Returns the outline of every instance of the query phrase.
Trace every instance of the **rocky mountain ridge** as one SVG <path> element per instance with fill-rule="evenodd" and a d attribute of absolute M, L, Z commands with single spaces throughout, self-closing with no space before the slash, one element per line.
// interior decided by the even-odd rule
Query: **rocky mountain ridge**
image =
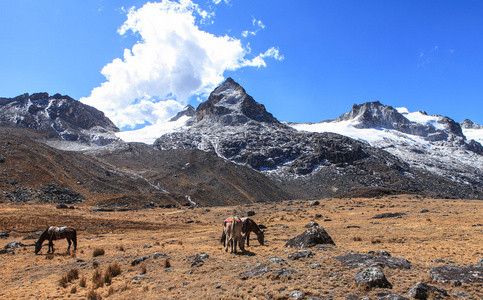
<path fill-rule="evenodd" d="M 471 127 L 475 131 L 478 125 L 466 120 L 464 127 L 447 117 L 430 116 L 423 112 L 410 113 L 376 102 L 354 105 L 351 111 L 334 120 L 313 124 L 288 124 L 279 121 L 232 79 L 228 78 L 196 109 L 189 105 L 170 120 L 156 125 L 159 136 L 152 145 L 124 142 L 113 135 L 119 130 L 98 111 L 66 96 L 41 94 L 27 95 L 11 99 L 0 98 L 0 114 L 3 126 L 24 127 L 47 131 L 42 137 L 44 143 L 54 138 L 74 141 L 73 143 L 97 146 L 81 153 L 109 168 L 108 174 L 113 170 L 135 180 L 141 179 L 143 193 L 154 193 L 169 202 L 190 200 L 201 205 L 292 199 L 311 199 L 347 195 L 370 195 L 398 193 L 412 193 L 441 198 L 483 198 L 483 164 L 481 144 L 465 137 L 463 128 Z M 107 134 L 102 142 L 92 136 L 92 132 L 103 132 Z M 121 199 L 139 198 L 130 193 L 123 193 Z M 224 200 L 218 198 L 224 194 L 231 195 Z M 347 133 L 339 128 L 352 128 Z M 206 178 L 200 174 L 212 174 Z M 57 147 L 56 143 L 48 142 L 52 146 Z"/>
<path fill-rule="evenodd" d="M 265 110 L 263 105 L 250 105 L 251 110 L 243 110 L 244 103 L 254 101 L 233 79 L 228 79 L 211 94 L 207 101 L 201 104 L 183 130 L 165 134 L 155 141 L 154 147 L 160 150 L 179 149 L 196 149 L 213 153 L 232 162 L 250 167 L 285 185 L 297 194 L 306 197 L 327 197 L 357 189 L 369 188 L 408 191 L 442 197 L 479 197 L 481 187 L 476 176 L 471 182 L 466 179 L 455 180 L 443 172 L 429 172 L 423 167 L 414 167 L 401 156 L 386 150 L 390 147 L 381 145 L 373 147 L 367 143 L 334 133 L 301 131 L 280 122 Z M 473 141 L 467 142 L 458 123 L 448 118 L 438 118 L 439 127 L 412 122 L 395 109 L 374 102 L 354 106 L 351 112 L 343 115 L 333 122 L 353 121 L 355 128 L 379 128 L 398 131 L 402 134 L 416 134 L 429 143 L 437 143 L 441 147 L 455 147 L 463 151 L 471 151 L 478 161 L 481 151 L 481 145 Z M 471 169 L 465 168 L 470 173 Z"/>
<path fill-rule="evenodd" d="M 0 98 L 0 126 L 29 128 L 41 131 L 45 131 L 49 133 L 48 138 L 60 138 L 67 141 L 72 141 L 101 146 L 106 145 L 119 139 L 114 135 L 119 130 L 109 118 L 105 117 L 104 113 L 92 107 L 75 100 L 70 97 L 57 94 L 51 96 L 47 93 L 35 93 L 31 95 L 25 94 L 12 98 Z"/>

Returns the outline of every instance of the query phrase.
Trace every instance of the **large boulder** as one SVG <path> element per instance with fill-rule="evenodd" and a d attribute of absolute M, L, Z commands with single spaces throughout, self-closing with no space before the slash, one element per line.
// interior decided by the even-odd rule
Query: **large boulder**
<path fill-rule="evenodd" d="M 448 296 L 447 292 L 443 289 L 438 288 L 434 286 L 429 285 L 422 282 L 418 282 L 415 287 L 414 287 L 409 291 L 407 295 L 410 297 L 421 300 L 425 300 L 429 298 L 431 294 L 439 294 L 444 296 Z"/>
<path fill-rule="evenodd" d="M 360 286 L 366 289 L 379 288 L 392 288 L 392 284 L 387 280 L 383 272 L 379 268 L 375 267 L 368 267 L 355 274 L 354 278 L 358 286 Z"/>
<path fill-rule="evenodd" d="M 430 275 L 433 281 L 440 283 L 452 283 L 457 285 L 461 285 L 463 283 L 483 283 L 483 266 L 466 266 L 466 267 L 451 265 L 445 265 L 437 267 L 430 269 Z"/>
<path fill-rule="evenodd" d="M 285 247 L 291 247 L 306 248 L 315 246 L 319 244 L 330 244 L 335 245 L 332 239 L 322 226 L 314 226 L 303 233 L 289 240 L 285 245 Z"/>

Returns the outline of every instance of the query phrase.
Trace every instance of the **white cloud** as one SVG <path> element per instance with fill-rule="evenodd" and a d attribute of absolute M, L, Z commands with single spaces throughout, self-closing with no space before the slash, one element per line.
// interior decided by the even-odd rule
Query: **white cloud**
<path fill-rule="evenodd" d="M 119 34 L 125 35 L 131 32 L 140 36 L 140 41 L 130 49 L 125 49 L 123 58 L 116 58 L 101 70 L 107 81 L 93 89 L 89 97 L 80 99 L 82 102 L 100 109 L 120 127 L 131 127 L 148 122 L 153 124 L 168 118 L 187 104 L 189 98 L 194 95 L 207 94 L 224 79 L 223 74 L 225 70 L 236 70 L 243 67 L 252 66 L 258 67 L 266 66 L 265 58 L 283 59 L 278 49 L 272 48 L 252 59 L 246 57 L 250 51 L 249 47 L 242 45 L 241 40 L 228 36 L 216 36 L 199 28 L 197 23 L 209 21 L 213 18 L 214 14 L 205 11 L 189 0 L 170 1 L 166 0 L 158 3 L 148 3 L 138 9 L 132 8 L 127 11 L 127 20 L 119 29 Z M 254 21 L 259 27 L 264 26 L 260 21 Z"/>

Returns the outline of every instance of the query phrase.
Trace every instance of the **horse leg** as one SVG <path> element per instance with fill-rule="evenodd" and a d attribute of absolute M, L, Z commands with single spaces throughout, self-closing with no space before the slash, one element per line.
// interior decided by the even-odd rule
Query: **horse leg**
<path fill-rule="evenodd" d="M 53 242 L 52 240 L 49 240 L 49 244 L 48 253 L 52 253 L 53 255 L 54 251 Z"/>
<path fill-rule="evenodd" d="M 71 239 L 67 239 L 68 243 L 68 247 L 67 250 L 69 250 L 71 246 Z"/>
<path fill-rule="evenodd" d="M 251 231 L 247 231 L 246 234 L 246 240 L 247 248 L 249 246 L 250 232 Z"/>

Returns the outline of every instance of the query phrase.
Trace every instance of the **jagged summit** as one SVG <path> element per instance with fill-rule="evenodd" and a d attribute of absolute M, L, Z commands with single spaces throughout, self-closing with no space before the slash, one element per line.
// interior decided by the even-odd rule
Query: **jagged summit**
<path fill-rule="evenodd" d="M 198 106 L 195 116 L 197 125 L 211 125 L 217 123 L 224 126 L 245 124 L 251 121 L 266 123 L 280 123 L 272 114 L 268 113 L 263 105 L 257 102 L 250 96 L 246 92 L 242 87 L 231 78 L 228 78 L 210 94 L 209 98 Z"/>
<path fill-rule="evenodd" d="M 186 105 L 183 110 L 179 112 L 173 117 L 168 121 L 171 122 L 177 121 L 182 117 L 184 116 L 191 117 L 195 116 L 196 111 L 193 106 L 189 105 Z"/>
<path fill-rule="evenodd" d="M 334 121 L 343 121 L 352 120 L 357 122 L 353 126 L 357 128 L 368 128 L 379 127 L 393 129 L 406 125 L 410 125 L 410 121 L 395 109 L 393 107 L 384 105 L 377 101 L 375 102 L 368 102 L 358 105 L 354 104 L 351 111 L 342 115 Z"/>
<path fill-rule="evenodd" d="M 460 123 L 461 128 L 466 129 L 483 129 L 483 126 L 479 124 L 475 123 L 468 119 L 465 119 L 464 121 Z"/>

